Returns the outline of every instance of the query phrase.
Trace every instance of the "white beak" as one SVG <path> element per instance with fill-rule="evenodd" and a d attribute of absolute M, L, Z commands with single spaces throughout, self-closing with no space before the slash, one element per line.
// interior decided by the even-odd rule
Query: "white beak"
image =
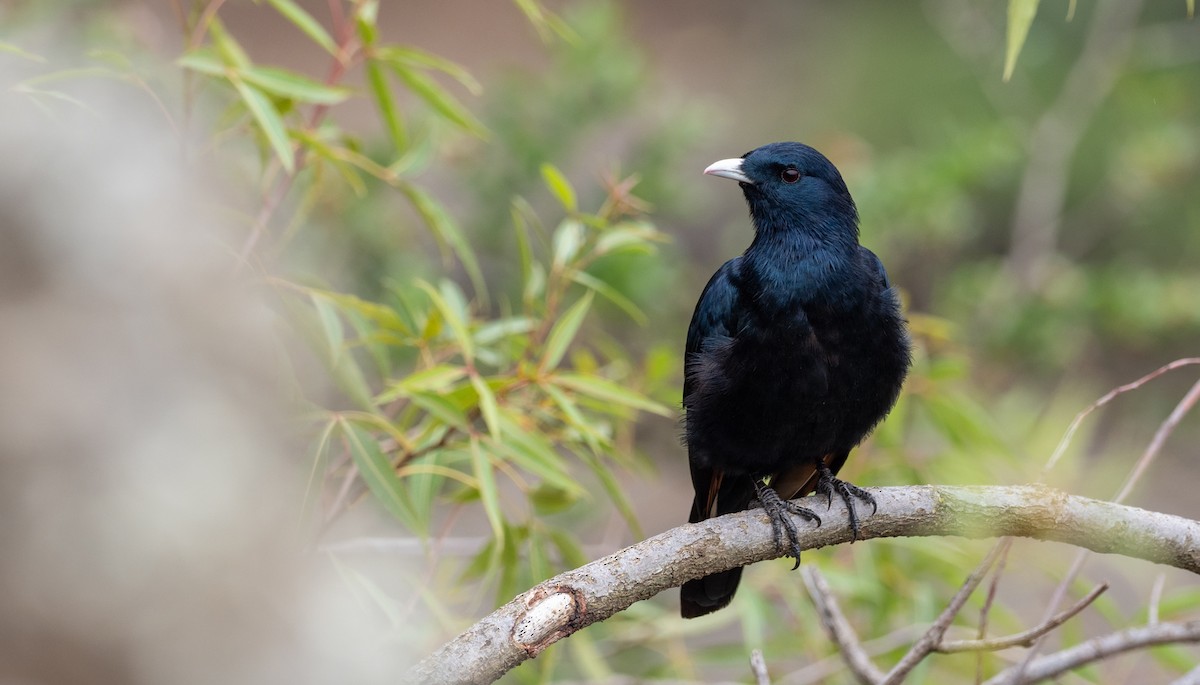
<path fill-rule="evenodd" d="M 754 182 L 742 172 L 743 158 L 733 158 L 718 161 L 708 166 L 704 171 L 705 174 L 726 178 L 738 181 L 742 183 L 753 184 Z"/>

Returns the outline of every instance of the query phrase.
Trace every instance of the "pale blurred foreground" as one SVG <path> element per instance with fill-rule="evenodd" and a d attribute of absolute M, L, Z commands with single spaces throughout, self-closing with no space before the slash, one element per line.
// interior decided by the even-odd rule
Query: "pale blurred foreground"
<path fill-rule="evenodd" d="M 282 426 L 270 312 L 233 268 L 237 235 L 206 207 L 202 181 L 182 175 L 179 148 L 162 119 L 131 86 L 117 84 L 86 99 L 93 112 L 70 104 L 44 112 L 20 95 L 0 94 L 4 123 L 0 130 L 0 506 L 0 683 L 252 683 L 381 682 L 399 672 L 397 646 L 380 644 L 377 617 L 354 601 L 326 561 L 300 548 L 297 471 L 285 462 L 306 457 L 288 450 Z"/>

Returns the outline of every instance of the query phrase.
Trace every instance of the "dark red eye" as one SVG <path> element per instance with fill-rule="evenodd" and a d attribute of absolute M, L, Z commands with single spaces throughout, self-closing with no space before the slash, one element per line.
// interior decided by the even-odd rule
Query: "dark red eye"
<path fill-rule="evenodd" d="M 797 182 L 800 178 L 801 174 L 797 169 L 788 167 L 781 172 L 781 180 L 785 183 L 792 184 Z"/>

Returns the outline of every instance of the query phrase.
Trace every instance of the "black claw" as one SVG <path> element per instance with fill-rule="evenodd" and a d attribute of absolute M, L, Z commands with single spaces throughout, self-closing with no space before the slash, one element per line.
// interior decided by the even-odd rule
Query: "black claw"
<path fill-rule="evenodd" d="M 821 519 L 815 512 L 789 501 L 785 501 L 771 488 L 760 481 L 755 481 L 755 487 L 758 501 L 771 518 L 772 527 L 777 549 L 783 550 L 787 549 L 796 560 L 793 570 L 799 566 L 800 558 L 799 532 L 790 514 L 801 516 L 815 522 L 817 526 L 821 526 Z"/>
<path fill-rule="evenodd" d="M 817 462 L 818 480 L 816 491 L 821 494 L 826 494 L 831 507 L 832 493 L 836 492 L 846 505 L 848 514 L 848 520 L 852 533 L 852 542 L 859 539 L 860 527 L 860 521 L 854 500 L 857 499 L 872 506 L 872 516 L 877 512 L 877 503 L 874 497 L 864 489 L 834 477 L 827 464 L 823 462 Z"/>

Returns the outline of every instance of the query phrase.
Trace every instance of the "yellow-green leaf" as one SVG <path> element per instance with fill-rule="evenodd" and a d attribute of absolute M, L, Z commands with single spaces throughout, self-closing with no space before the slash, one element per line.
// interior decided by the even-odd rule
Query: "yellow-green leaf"
<path fill-rule="evenodd" d="M 491 464 L 484 452 L 478 439 L 472 438 L 470 442 L 471 461 L 475 477 L 478 481 L 481 500 L 484 506 L 485 513 L 492 528 L 494 539 L 502 545 L 505 533 L 504 517 L 501 509 L 498 489 L 495 480 L 495 475 Z"/>
<path fill-rule="evenodd" d="M 365 62 L 365 71 L 369 88 L 376 106 L 382 118 L 396 154 L 400 154 L 406 149 L 408 144 L 406 130 L 394 97 L 380 64 L 376 59 L 370 58 Z"/>
<path fill-rule="evenodd" d="M 593 293 L 589 291 L 566 311 L 553 327 L 548 337 L 540 367 L 543 371 L 555 369 L 561 361 L 568 347 L 575 337 L 590 307 L 593 297 Z"/>
<path fill-rule="evenodd" d="M 577 208 L 577 201 L 576 194 L 572 186 L 559 169 L 550 163 L 543 163 L 540 169 L 542 177 L 547 187 L 555 196 L 563 207 L 569 212 L 575 212 Z"/>
<path fill-rule="evenodd" d="M 486 424 L 493 439 L 499 441 L 502 437 L 502 431 L 498 404 L 495 395 L 484 379 L 477 374 L 473 374 L 469 379 L 478 396 L 480 412 Z"/>
<path fill-rule="evenodd" d="M 645 325 L 647 321 L 646 316 L 637 305 L 610 285 L 586 272 L 580 271 L 572 271 L 571 276 L 572 280 L 599 294 L 624 311 L 636 322 L 640 325 Z"/>
<path fill-rule="evenodd" d="M 474 354 L 473 340 L 467 329 L 466 321 L 460 316 L 460 312 L 447 301 L 443 294 L 426 282 L 420 281 L 417 285 L 426 292 L 448 326 L 455 340 L 459 345 L 461 353 L 466 361 L 470 362 L 473 358 Z"/>
<path fill-rule="evenodd" d="M 295 170 L 295 155 L 282 116 L 265 94 L 257 88 L 236 77 L 232 82 L 252 116 L 263 132 L 283 167 L 289 175 Z"/>
<path fill-rule="evenodd" d="M 394 471 L 391 463 L 381 450 L 378 443 L 370 433 L 358 426 L 345 420 L 341 421 L 342 432 L 353 460 L 364 482 L 381 505 L 394 516 L 415 532 L 423 535 L 424 531 L 417 525 L 418 519 L 415 514 L 408 506 L 404 498 L 404 492 L 401 481 Z"/>
<path fill-rule="evenodd" d="M 486 284 L 475 253 L 456 223 L 439 203 L 423 190 L 409 183 L 400 183 L 396 185 L 404 194 L 432 231 L 435 238 L 443 248 L 448 247 L 466 270 L 476 294 L 482 300 L 486 300 Z"/>
<path fill-rule="evenodd" d="M 276 10 L 322 48 L 332 55 L 337 54 L 337 46 L 330 35 L 312 15 L 291 0 L 267 0 Z"/>
<path fill-rule="evenodd" d="M 239 71 L 243 79 L 267 92 L 283 97 L 305 102 L 332 105 L 345 101 L 353 93 L 349 89 L 326 85 L 290 71 L 271 67 L 251 66 Z"/>
<path fill-rule="evenodd" d="M 610 380 L 597 376 L 569 373 L 563 373 L 553 376 L 552 381 L 560 386 L 600 400 L 611 402 L 667 417 L 673 417 L 674 413 L 665 406 Z"/>
<path fill-rule="evenodd" d="M 1003 80 L 1007 82 L 1011 77 L 1020 52 L 1025 42 L 1036 13 L 1040 0 L 1009 0 L 1006 51 Z"/>
<path fill-rule="evenodd" d="M 248 56 L 240 45 L 227 31 L 219 18 L 213 16 L 209 25 L 208 29 L 212 37 L 214 46 L 225 62 L 231 66 L 241 69 L 251 66 L 251 62 Z"/>
<path fill-rule="evenodd" d="M 210 48 L 205 47 L 192 50 L 185 53 L 176 61 L 176 65 L 204 74 L 214 76 L 224 76 L 227 70 L 227 66 L 221 59 L 217 53 Z"/>
<path fill-rule="evenodd" d="M 377 52 L 379 59 L 389 62 L 398 63 L 403 65 L 433 69 L 444 73 L 452 77 L 473 94 L 477 95 L 482 92 L 482 86 L 465 68 L 451 61 L 436 55 L 410 47 L 392 46 L 381 47 Z"/>
<path fill-rule="evenodd" d="M 41 63 L 45 63 L 46 59 L 37 54 L 31 53 L 11 43 L 4 41 L 0 41 L 0 53 L 11 54 L 18 57 L 32 61 Z"/>
<path fill-rule="evenodd" d="M 458 100 L 422 71 L 396 63 L 391 63 L 392 69 L 411 91 L 423 100 L 446 119 L 480 138 L 486 137 L 486 129 Z"/>
<path fill-rule="evenodd" d="M 566 265 L 576 257 L 584 243 L 586 234 L 583 224 L 577 220 L 568 218 L 563 221 L 556 230 L 553 237 L 553 263 L 558 266 Z"/>

